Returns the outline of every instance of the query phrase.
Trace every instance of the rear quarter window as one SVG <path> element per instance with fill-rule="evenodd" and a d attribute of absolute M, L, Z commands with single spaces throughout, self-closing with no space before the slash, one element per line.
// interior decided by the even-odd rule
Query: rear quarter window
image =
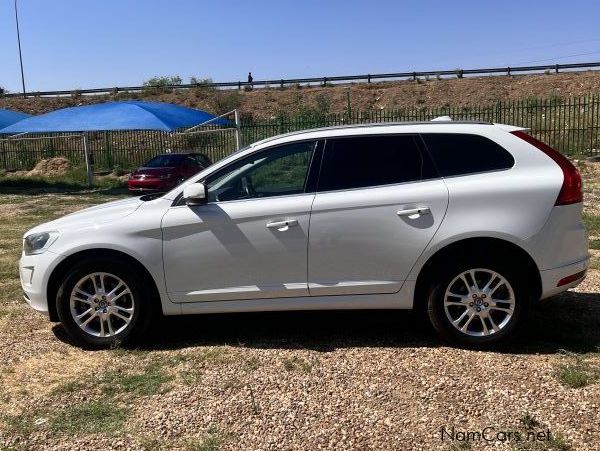
<path fill-rule="evenodd" d="M 488 138 L 479 135 L 469 134 L 457 134 L 434 133 L 421 135 L 432 157 L 440 175 L 444 177 L 462 175 L 483 172 L 510 169 L 514 164 L 514 158 L 506 149 Z"/>

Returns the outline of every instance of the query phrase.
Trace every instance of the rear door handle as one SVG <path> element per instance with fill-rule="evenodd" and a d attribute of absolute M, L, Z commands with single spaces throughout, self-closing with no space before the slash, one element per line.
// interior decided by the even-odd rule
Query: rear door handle
<path fill-rule="evenodd" d="M 415 208 L 398 210 L 397 213 L 398 216 L 406 216 L 410 219 L 415 219 L 421 216 L 422 215 L 431 214 L 431 211 L 429 207 L 424 206 L 422 207 L 417 207 Z"/>
<path fill-rule="evenodd" d="M 276 229 L 279 231 L 285 231 L 289 229 L 289 227 L 297 226 L 298 224 L 298 220 L 296 219 L 285 219 L 287 220 L 271 222 L 266 224 L 266 227 L 270 229 Z"/>

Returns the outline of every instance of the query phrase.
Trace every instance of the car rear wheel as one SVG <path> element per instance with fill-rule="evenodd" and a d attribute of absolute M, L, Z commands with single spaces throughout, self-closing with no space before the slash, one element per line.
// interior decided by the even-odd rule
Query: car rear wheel
<path fill-rule="evenodd" d="M 146 289 L 142 280 L 125 265 L 112 261 L 87 261 L 80 264 L 65 278 L 57 293 L 57 309 L 59 318 L 67 333 L 80 344 L 96 348 L 110 347 L 139 338 L 147 327 L 151 318 L 153 309 L 152 294 Z"/>
<path fill-rule="evenodd" d="M 488 345 L 500 342 L 514 335 L 527 300 L 527 295 L 520 280 L 518 271 L 505 265 L 491 262 L 472 261 L 442 271 L 430 286 L 428 301 L 428 315 L 433 326 L 444 339 L 454 343 L 470 345 Z"/>

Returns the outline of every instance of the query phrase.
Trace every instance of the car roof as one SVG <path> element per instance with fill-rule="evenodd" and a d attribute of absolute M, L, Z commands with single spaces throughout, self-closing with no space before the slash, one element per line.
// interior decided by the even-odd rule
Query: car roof
<path fill-rule="evenodd" d="M 162 153 L 155 155 L 155 157 L 162 156 L 170 156 L 174 155 L 183 156 L 190 155 L 199 154 L 199 152 L 179 152 L 175 151 L 177 152 L 168 152 Z"/>
<path fill-rule="evenodd" d="M 320 136 L 307 136 L 307 138 L 320 138 L 325 137 L 330 132 L 354 130 L 363 131 L 385 128 L 395 128 L 405 126 L 425 126 L 427 129 L 429 126 L 436 127 L 446 125 L 458 126 L 473 125 L 483 125 L 487 126 L 502 125 L 486 121 L 464 120 L 438 120 L 431 121 L 415 121 L 393 122 L 381 122 L 357 124 L 352 124 L 324 127 L 308 129 L 290 132 L 267 138 L 256 142 L 249 146 L 254 147 L 277 140 L 284 140 L 287 138 L 291 141 L 296 139 L 292 138 L 302 139 L 303 135 L 315 134 Z"/>

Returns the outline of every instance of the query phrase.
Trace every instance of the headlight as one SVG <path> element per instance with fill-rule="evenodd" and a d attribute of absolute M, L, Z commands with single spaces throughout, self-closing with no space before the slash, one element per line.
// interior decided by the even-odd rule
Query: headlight
<path fill-rule="evenodd" d="M 59 236 L 59 232 L 44 232 L 40 233 L 36 233 L 29 235 L 25 237 L 23 243 L 23 247 L 25 255 L 31 255 L 40 254 L 46 251 Z"/>

